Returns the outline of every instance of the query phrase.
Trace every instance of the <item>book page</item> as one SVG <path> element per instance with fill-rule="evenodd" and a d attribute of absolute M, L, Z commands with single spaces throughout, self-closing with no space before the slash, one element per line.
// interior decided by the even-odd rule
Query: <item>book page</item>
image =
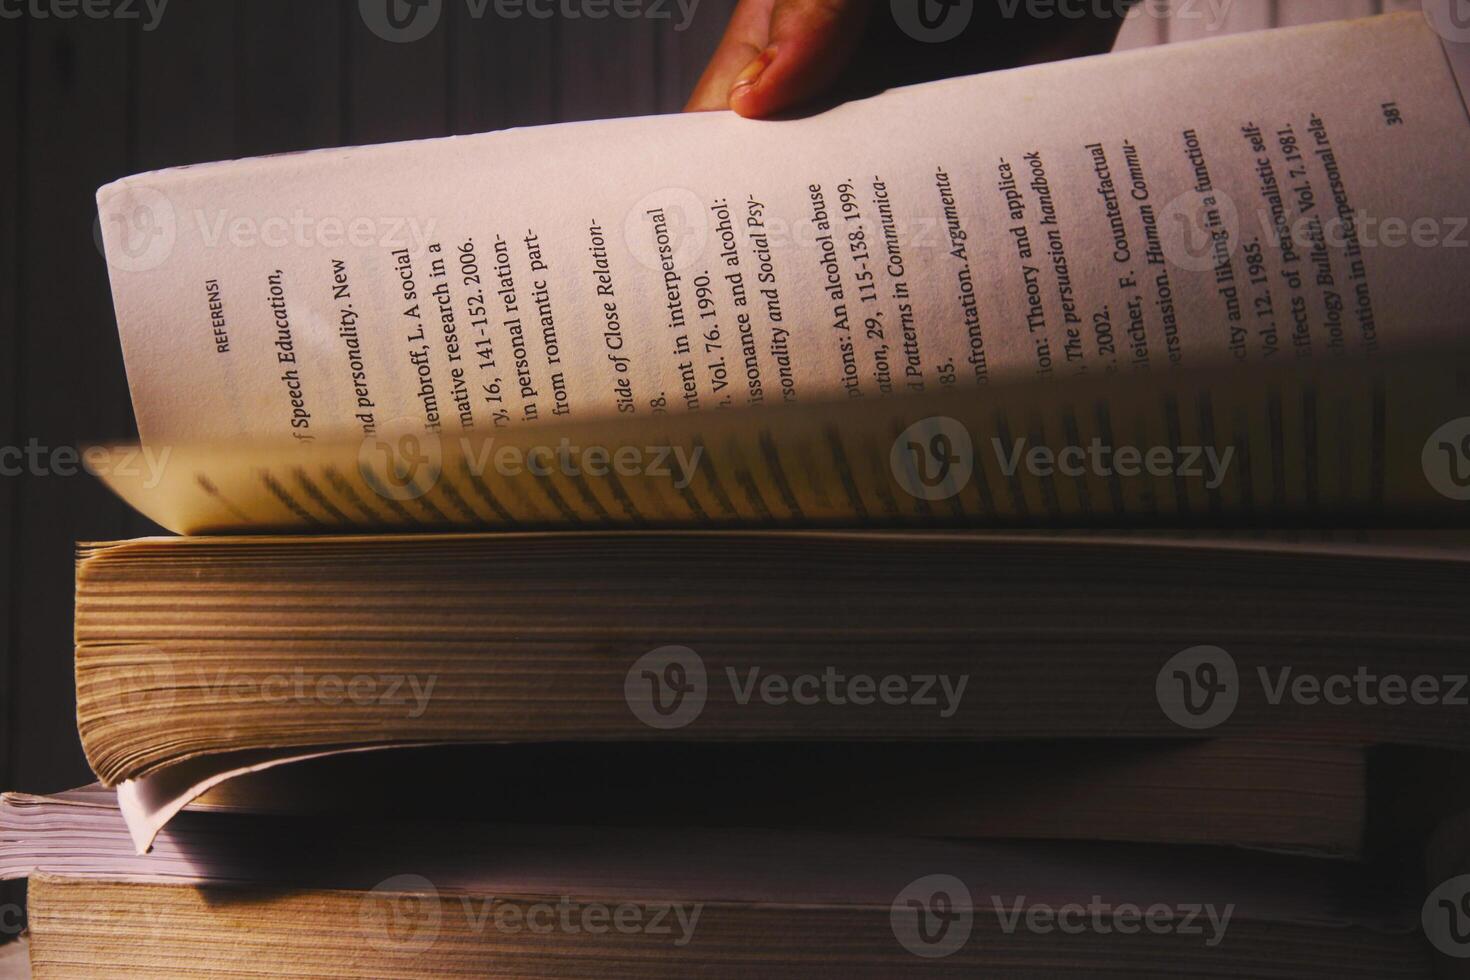
<path fill-rule="evenodd" d="M 1430 355 L 1278 360 L 1248 372 L 1233 368 L 1104 374 L 1095 372 L 1061 386 L 1043 381 L 999 382 L 981 389 L 932 391 L 919 396 L 520 426 L 503 434 L 481 431 L 299 441 L 286 439 L 91 448 L 83 456 L 90 469 L 143 514 L 177 533 L 413 527 L 465 528 L 832 525 L 1137 525 L 1272 521 L 1464 524 L 1470 492 L 1470 356 L 1447 350 Z"/>
<path fill-rule="evenodd" d="M 133 398 L 144 445 L 215 444 L 234 439 L 363 440 L 405 431 L 491 435 L 532 423 L 672 417 L 727 408 L 970 390 L 1001 380 L 1051 380 L 1381 355 L 1454 338 L 1470 306 L 1468 263 L 1470 124 L 1440 36 L 1418 15 L 1406 14 L 1065 62 L 896 90 L 799 120 L 752 122 L 725 112 L 587 123 L 199 166 L 128 178 L 98 192 L 102 227 Z"/>

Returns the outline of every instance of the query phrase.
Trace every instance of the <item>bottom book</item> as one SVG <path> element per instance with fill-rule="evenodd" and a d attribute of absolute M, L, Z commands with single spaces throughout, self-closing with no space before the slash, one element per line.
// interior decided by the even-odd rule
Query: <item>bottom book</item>
<path fill-rule="evenodd" d="M 10 797 L 1 841 L 12 873 L 29 863 L 31 959 L 37 977 L 556 977 L 973 975 L 978 971 L 1021 977 L 1103 972 L 1130 976 L 1423 977 L 1434 975 L 1434 946 L 1421 931 L 1422 897 L 1386 885 L 1369 864 L 1216 846 L 1058 841 L 974 841 L 737 828 L 550 826 L 576 817 L 548 811 L 545 825 L 216 811 L 183 813 L 150 856 L 135 855 L 112 795 L 96 787 L 54 797 Z"/>

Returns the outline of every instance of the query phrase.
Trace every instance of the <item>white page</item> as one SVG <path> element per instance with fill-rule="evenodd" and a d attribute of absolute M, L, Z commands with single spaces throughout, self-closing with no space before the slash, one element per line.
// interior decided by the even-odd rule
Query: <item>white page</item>
<path fill-rule="evenodd" d="M 720 113 L 597 122 L 193 167 L 130 178 L 101 189 L 99 203 L 134 404 L 145 443 L 214 442 L 242 435 L 315 439 L 329 433 L 378 434 L 398 427 L 490 430 L 534 420 L 569 420 L 979 385 L 991 380 L 1392 352 L 1454 336 L 1470 303 L 1464 216 L 1470 215 L 1470 126 L 1439 36 L 1414 14 L 1119 54 L 917 86 L 799 120 L 755 122 Z M 1283 251 L 1280 228 L 1291 227 L 1297 244 Z M 1335 241 L 1314 258 L 1313 241 Z"/>

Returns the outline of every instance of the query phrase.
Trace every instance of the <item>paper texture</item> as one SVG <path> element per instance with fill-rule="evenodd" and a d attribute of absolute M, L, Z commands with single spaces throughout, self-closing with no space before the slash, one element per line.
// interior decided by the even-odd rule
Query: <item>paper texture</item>
<path fill-rule="evenodd" d="M 720 113 L 585 123 L 359 149 L 328 150 L 140 175 L 102 188 L 98 203 L 141 438 L 152 448 L 248 436 L 320 441 L 336 433 L 376 439 L 402 431 L 499 433 L 532 422 L 678 416 L 730 407 L 976 388 L 996 380 L 1089 376 L 1396 352 L 1452 337 L 1470 303 L 1466 261 L 1470 124 L 1440 38 L 1420 16 L 1408 14 L 1085 59 L 898 90 L 801 120 L 754 122 Z"/>
<path fill-rule="evenodd" d="M 1447 351 L 1434 357 L 1284 360 L 1247 372 L 1232 369 L 1089 375 L 1062 386 L 1036 381 L 852 403 L 826 402 L 729 413 L 702 413 L 517 427 L 505 433 L 403 434 L 395 438 L 254 441 L 100 449 L 94 471 L 140 512 L 180 534 L 399 527 L 465 528 L 831 525 L 1189 524 L 1224 519 L 1463 522 L 1470 485 L 1470 358 Z"/>
<path fill-rule="evenodd" d="M 119 783 L 116 789 L 116 800 L 137 853 L 147 854 L 160 831 L 187 806 L 210 789 L 236 777 L 278 766 L 352 752 L 372 751 L 393 746 L 331 746 L 308 752 L 293 749 L 248 751 L 197 757 L 148 775 Z"/>

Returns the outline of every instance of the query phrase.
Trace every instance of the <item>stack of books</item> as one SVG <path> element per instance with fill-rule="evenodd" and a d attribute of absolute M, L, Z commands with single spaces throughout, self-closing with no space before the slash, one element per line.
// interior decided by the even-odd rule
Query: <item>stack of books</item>
<path fill-rule="evenodd" d="M 1470 214 L 1470 136 L 1455 46 L 1421 17 L 1405 15 L 1093 59 L 903 90 L 768 130 L 724 115 L 592 124 L 221 164 L 126 179 L 98 195 L 142 443 L 90 452 L 95 473 L 174 536 L 80 546 L 76 599 L 77 729 L 98 783 L 54 796 L 7 794 L 0 803 L 0 878 L 27 878 L 31 965 L 40 977 L 529 977 L 1015 975 L 1430 977 L 1470 958 L 1470 697 L 1463 643 L 1470 624 L 1470 417 L 1470 363 L 1458 338 L 1470 286 L 1453 247 L 1378 248 L 1358 214 Z M 1125 105 L 1119 91 L 1177 92 L 1170 104 Z"/>

